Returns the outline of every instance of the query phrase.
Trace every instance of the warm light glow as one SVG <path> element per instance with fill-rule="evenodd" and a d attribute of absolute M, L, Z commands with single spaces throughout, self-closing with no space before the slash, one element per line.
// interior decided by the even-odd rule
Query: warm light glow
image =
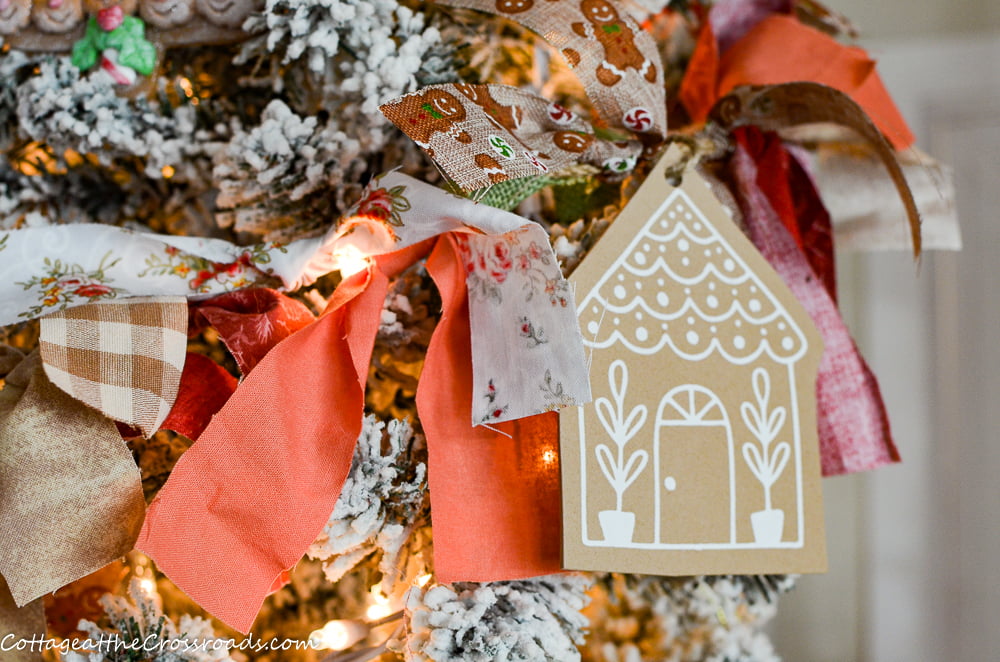
<path fill-rule="evenodd" d="M 164 178 L 168 179 L 172 178 L 175 173 L 175 167 L 167 165 L 161 169 L 161 173 Z"/>
<path fill-rule="evenodd" d="M 428 584 L 432 578 L 432 574 L 426 574 L 416 579 L 417 585 L 422 588 Z"/>
<path fill-rule="evenodd" d="M 348 244 L 339 247 L 334 251 L 333 255 L 337 262 L 338 267 L 343 277 L 348 277 L 365 270 L 369 265 L 369 259 L 358 247 Z"/>
<path fill-rule="evenodd" d="M 153 595 L 156 591 L 156 585 L 154 580 L 149 578 L 142 578 L 139 583 L 140 589 L 143 593 L 147 595 Z"/>
<path fill-rule="evenodd" d="M 329 622 L 322 628 L 311 633 L 309 639 L 311 646 L 315 649 L 342 650 L 346 649 L 358 642 L 367 634 L 367 629 L 356 621 L 340 620 L 335 620 Z"/>
<path fill-rule="evenodd" d="M 178 84 L 189 99 L 194 95 L 192 83 L 188 78 L 184 77 L 180 77 L 178 80 Z"/>
<path fill-rule="evenodd" d="M 387 604 L 373 604 L 368 607 L 366 611 L 366 616 L 368 619 L 373 621 L 381 619 L 392 613 L 391 607 Z"/>
<path fill-rule="evenodd" d="M 366 617 L 371 621 L 378 620 L 387 616 L 392 613 L 392 609 L 389 598 L 382 593 L 378 585 L 371 588 L 371 593 L 374 603 L 369 606 L 366 611 Z"/>
<path fill-rule="evenodd" d="M 548 449 L 543 452 L 541 457 L 542 461 L 545 465 L 552 465 L 557 461 L 558 457 L 555 451 L 551 449 Z"/>

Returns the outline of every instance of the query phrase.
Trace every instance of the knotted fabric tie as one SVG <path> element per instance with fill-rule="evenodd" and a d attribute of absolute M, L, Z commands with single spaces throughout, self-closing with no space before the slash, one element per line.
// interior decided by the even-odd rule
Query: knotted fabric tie
<path fill-rule="evenodd" d="M 817 382 L 817 406 L 822 470 L 825 476 L 868 470 L 900 460 L 891 437 L 888 420 L 876 380 L 855 345 L 831 297 L 786 228 L 778 218 L 757 182 L 757 167 L 746 148 L 738 144 L 732 163 L 732 171 L 745 220 L 753 243 L 783 279 L 810 315 L 823 337 L 825 349 L 821 360 Z"/>
<path fill-rule="evenodd" d="M 465 417 L 472 400 L 472 351 L 469 333 L 469 308 L 463 261 L 455 235 L 441 238 L 426 264 L 442 296 L 443 314 L 433 336 L 417 389 L 417 406 L 427 438 L 430 494 L 432 502 L 436 576 L 441 582 L 510 580 L 560 571 L 560 505 L 558 451 L 558 415 L 552 412 L 490 426 L 470 427 Z"/>
<path fill-rule="evenodd" d="M 590 399 L 582 342 L 577 331 L 571 295 L 541 228 L 514 215 L 457 198 L 398 174 L 374 184 L 343 231 L 343 240 L 369 260 L 367 268 L 341 281 L 321 318 L 280 342 L 259 361 L 179 463 L 150 509 L 137 546 L 202 607 L 238 630 L 248 631 L 264 599 L 287 569 L 295 564 L 327 523 L 349 469 L 362 422 L 368 368 L 390 278 L 432 251 L 427 265 L 444 299 L 444 316 L 432 339 L 418 393 L 418 406 L 428 439 L 438 575 L 453 580 L 499 579 L 551 573 L 558 568 L 559 509 L 555 417 L 544 412 Z M 390 208 L 400 212 L 391 225 L 381 225 Z M 510 435 L 472 426 L 485 423 Z M 488 554 L 483 541 L 503 552 Z M 470 496 L 482 496 L 482 502 L 470 506 Z"/>
<path fill-rule="evenodd" d="M 389 281 L 399 256 L 378 259 L 372 267 L 344 280 L 334 293 L 324 315 L 317 322 L 286 338 L 261 360 L 188 451 L 179 460 L 168 481 L 150 507 L 137 546 L 155 560 L 162 571 L 203 608 L 240 631 L 247 631 L 279 575 L 297 562 L 329 518 L 351 464 L 355 444 L 361 430 L 367 371 Z"/>
<path fill-rule="evenodd" d="M 680 96 L 693 121 L 704 122 L 715 102 L 737 87 L 747 85 L 773 85 L 803 81 L 819 83 L 836 89 L 850 96 L 866 113 L 896 149 L 905 149 L 914 142 L 914 138 L 875 70 L 875 62 L 860 48 L 841 45 L 830 37 L 785 14 L 776 14 L 762 20 L 721 54 L 711 22 L 706 21 L 701 29 L 695 51 L 681 86 Z"/>

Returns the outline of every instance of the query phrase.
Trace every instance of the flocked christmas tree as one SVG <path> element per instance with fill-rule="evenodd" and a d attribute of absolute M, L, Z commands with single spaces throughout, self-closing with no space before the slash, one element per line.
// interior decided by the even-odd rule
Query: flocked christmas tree
<path fill-rule="evenodd" d="M 65 224 L 95 223 L 169 235 L 219 238 L 243 246 L 321 236 L 356 203 L 372 178 L 392 168 L 442 188 L 458 190 L 427 155 L 379 112 L 379 105 L 429 85 L 445 83 L 501 83 L 526 89 L 591 119 L 600 138 L 629 138 L 601 121 L 573 73 L 537 35 L 510 20 L 466 9 L 402 0 L 276 0 L 227 4 L 192 0 L 121 2 L 0 2 L 0 213 L 0 232 Z M 347 480 L 325 527 L 282 587 L 266 600 L 251 632 L 257 640 L 310 640 L 318 648 L 306 650 L 188 650 L 166 646 L 141 658 L 110 643 L 88 653 L 64 654 L 64 660 L 422 660 L 589 660 L 607 662 L 650 660 L 777 660 L 761 626 L 774 615 L 778 597 L 795 583 L 789 576 L 668 577 L 572 573 L 505 582 L 441 584 L 435 579 L 426 445 L 415 402 L 418 379 L 443 303 L 422 261 L 392 278 L 381 316 L 365 393 L 366 416 Z M 50 637 L 154 634 L 158 643 L 212 637 L 244 639 L 205 613 L 142 555 L 138 552 L 45 598 Z M 569 274 L 614 221 L 650 166 L 659 145 L 648 140 L 634 162 L 572 162 L 534 177 L 504 181 L 469 194 L 483 203 L 513 210 L 546 228 L 564 273 Z M 726 189 L 729 156 L 737 141 L 723 121 L 706 125 L 678 100 L 683 80 L 710 19 L 711 3 L 650 1 L 622 6 L 656 38 L 673 140 L 688 145 L 737 217 L 740 205 Z M 148 437 L 121 427 L 140 470 L 147 502 L 156 495 L 192 439 L 164 429 Z M 812 2 L 770 4 L 732 2 L 716 3 L 753 23 L 774 12 L 848 39 L 847 24 Z M 193 323 L 187 349 L 225 368 L 214 396 L 219 407 L 246 366 L 210 325 Z M 39 342 L 37 319 L 5 326 L 0 333 L 0 367 L 5 375 Z M 322 312 L 342 276 L 337 270 L 289 294 L 308 318 Z M 830 236 L 817 226 L 801 230 L 812 266 L 832 283 Z M 161 262 L 151 267 L 200 273 L 191 291 L 224 275 L 221 264 Z M 711 13 L 718 32 L 733 36 L 733 22 L 723 11 Z"/>

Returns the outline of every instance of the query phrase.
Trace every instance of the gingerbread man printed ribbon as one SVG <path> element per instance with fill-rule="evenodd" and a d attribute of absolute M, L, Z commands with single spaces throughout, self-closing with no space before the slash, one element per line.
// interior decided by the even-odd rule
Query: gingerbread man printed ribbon
<path fill-rule="evenodd" d="M 442 4 L 487 12 L 508 18 L 539 34 L 563 55 L 583 84 L 588 96 L 600 116 L 607 124 L 634 132 L 665 136 L 667 132 L 663 65 L 653 38 L 640 27 L 618 0 L 443 0 Z"/>
<path fill-rule="evenodd" d="M 507 180 L 553 172 L 580 161 L 591 163 L 611 172 L 628 172 L 635 166 L 641 147 L 637 141 L 612 142 L 598 138 L 588 124 L 571 111 L 527 92 L 505 85 L 444 84 L 427 87 L 384 104 L 381 111 L 432 157 L 463 190 L 472 191 Z"/>
<path fill-rule="evenodd" d="M 503 85 L 448 84 L 427 87 L 409 95 L 389 101 L 381 107 L 382 112 L 431 156 L 448 176 L 464 191 L 472 191 L 503 181 L 555 171 L 577 162 L 589 163 L 614 174 L 631 172 L 643 147 L 638 139 L 615 141 L 601 137 L 575 113 L 534 94 Z M 610 0 L 583 0 L 579 3 L 525 0 L 447 0 L 444 4 L 489 12 L 510 18 L 541 35 L 562 53 L 584 85 L 602 124 L 636 134 L 665 137 L 667 131 L 663 68 L 654 42 L 616 1 Z"/>

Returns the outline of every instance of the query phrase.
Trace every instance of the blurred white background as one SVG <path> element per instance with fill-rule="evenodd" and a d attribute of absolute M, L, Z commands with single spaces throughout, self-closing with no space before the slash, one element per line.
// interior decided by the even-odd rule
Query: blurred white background
<path fill-rule="evenodd" d="M 826 4 L 850 17 L 862 31 L 861 43 L 879 62 L 879 72 L 917 136 L 919 147 L 953 167 L 965 248 L 961 253 L 927 253 L 918 268 L 909 256 L 900 253 L 839 255 L 842 306 L 859 344 L 880 380 L 903 463 L 865 475 L 824 480 L 830 573 L 802 578 L 795 592 L 782 599 L 772 631 L 778 652 L 789 662 L 962 662 L 1000 659 L 1000 403 L 1000 223 L 1000 3 L 993 0 L 828 0 Z"/>

